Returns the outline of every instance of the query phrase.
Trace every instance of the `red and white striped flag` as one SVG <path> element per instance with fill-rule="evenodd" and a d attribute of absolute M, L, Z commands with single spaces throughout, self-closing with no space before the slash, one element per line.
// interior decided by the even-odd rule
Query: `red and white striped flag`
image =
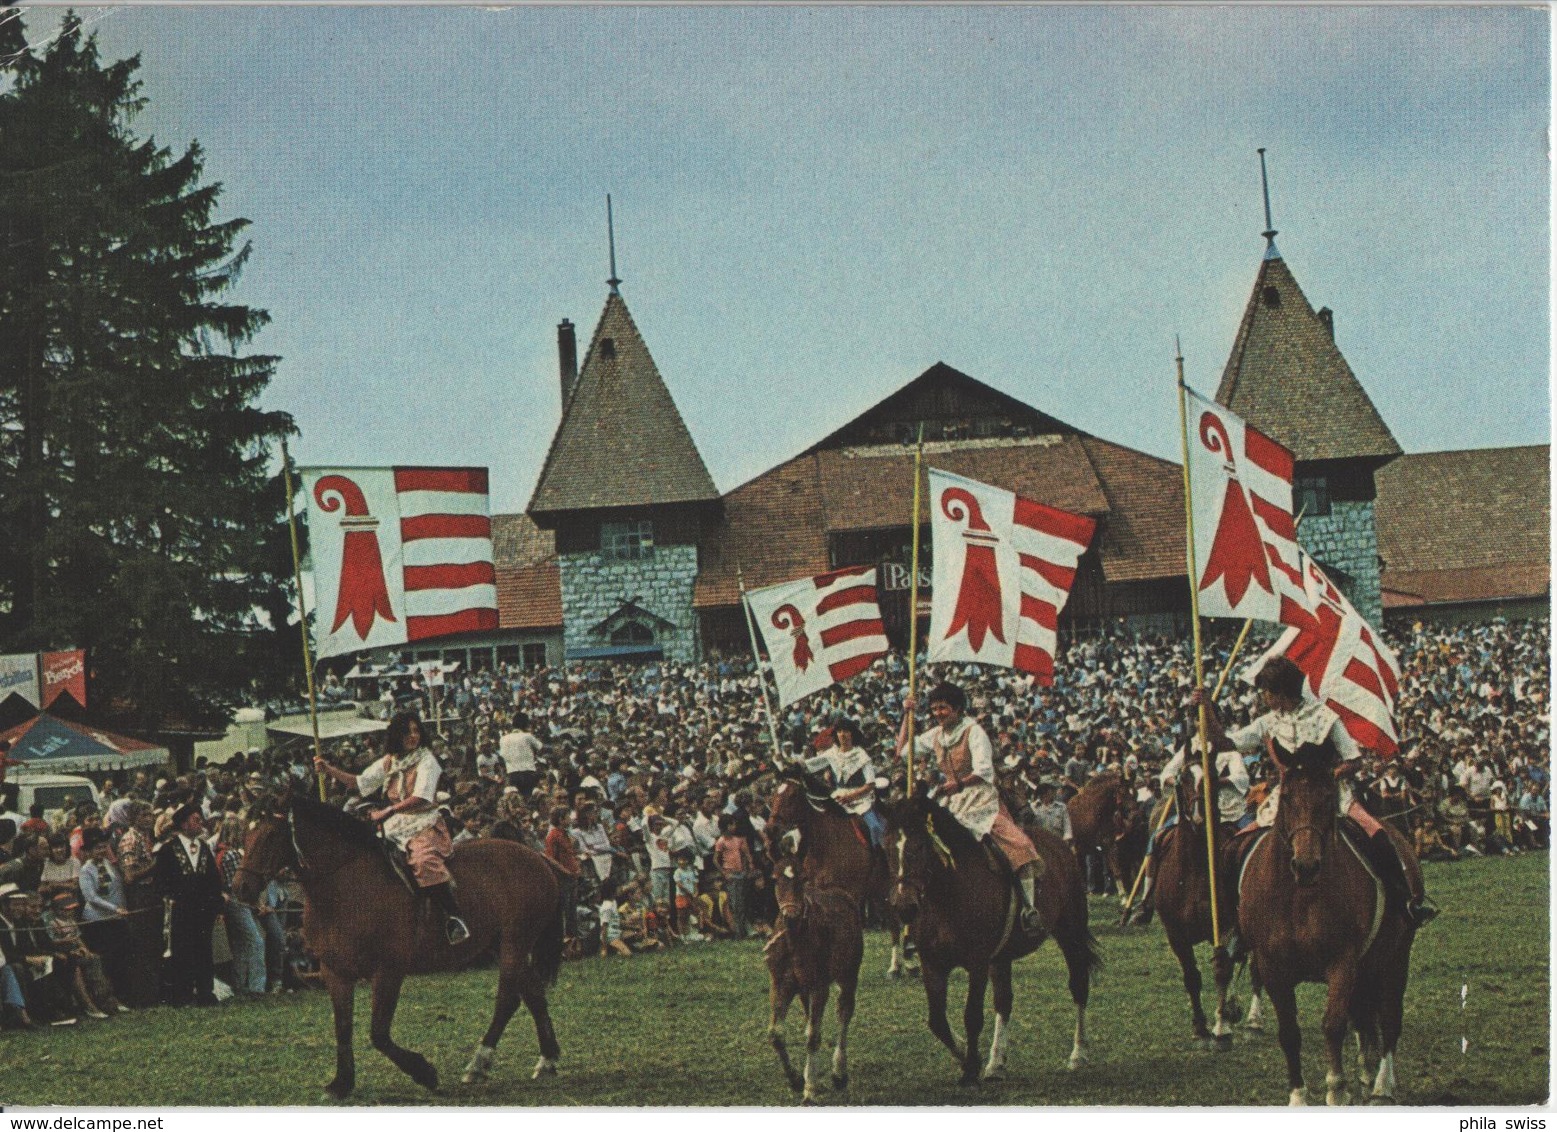
<path fill-rule="evenodd" d="M 929 661 L 971 661 L 1014 668 L 1031 673 L 1043 684 L 1052 683 L 1058 618 L 1073 585 L 1078 563 L 1095 533 L 1095 521 L 1022 498 L 1013 492 L 932 468 L 929 473 L 933 558 Z"/>
<path fill-rule="evenodd" d="M 1309 608 L 1292 510 L 1293 456 L 1289 451 L 1223 407 L 1186 389 L 1189 479 L 1195 546 L 1194 574 L 1198 589 L 1199 612 L 1204 616 L 1249 618 L 1293 624 Z"/>
<path fill-rule="evenodd" d="M 1307 675 L 1309 691 L 1335 711 L 1357 744 L 1386 756 L 1395 754 L 1399 745 L 1394 713 L 1399 690 L 1400 667 L 1392 651 L 1311 558 L 1301 555 L 1312 611 L 1297 616 L 1294 623 L 1260 659 L 1247 669 L 1243 677 L 1251 682 L 1268 660 L 1284 654 Z"/>
<path fill-rule="evenodd" d="M 781 705 L 786 705 L 859 673 L 889 650 L 877 599 L 876 567 L 855 567 L 751 591 L 744 595 L 769 653 Z"/>
<path fill-rule="evenodd" d="M 316 656 L 322 657 L 471 631 L 497 629 L 498 621 L 486 468 L 390 468 L 302 469 L 307 504 L 315 606 Z"/>

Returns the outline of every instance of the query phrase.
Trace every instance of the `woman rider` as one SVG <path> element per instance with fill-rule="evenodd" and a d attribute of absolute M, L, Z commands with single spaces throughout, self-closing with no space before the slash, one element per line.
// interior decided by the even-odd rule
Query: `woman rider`
<path fill-rule="evenodd" d="M 841 719 L 833 726 L 834 746 L 805 761 L 808 772 L 830 774 L 835 787 L 831 796 L 850 813 L 860 817 L 865 825 L 873 846 L 881 847 L 885 833 L 885 822 L 874 808 L 875 794 L 875 771 L 868 754 L 861 745 L 862 736 L 858 725 L 851 720 Z"/>
<path fill-rule="evenodd" d="M 441 768 L 431 750 L 422 746 L 423 728 L 417 713 L 407 711 L 394 714 L 385 733 L 385 756 L 355 775 L 330 765 L 321 755 L 314 759 L 316 769 L 366 797 L 382 791 L 389 805 L 370 811 L 370 820 L 383 826 L 384 833 L 405 855 L 417 883 L 447 916 L 446 935 L 451 946 L 470 938 L 470 931 L 462 919 L 452 890 L 446 861 L 453 849 L 450 833 L 435 800 Z"/>

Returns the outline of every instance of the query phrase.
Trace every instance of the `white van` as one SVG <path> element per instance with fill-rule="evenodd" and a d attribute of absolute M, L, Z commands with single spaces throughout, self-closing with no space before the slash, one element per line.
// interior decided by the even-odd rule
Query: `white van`
<path fill-rule="evenodd" d="M 47 813 L 90 800 L 96 807 L 101 808 L 100 796 L 94 783 L 88 778 L 76 775 L 24 772 L 10 773 L 6 783 L 6 794 L 12 786 L 17 788 L 15 811 L 24 817 L 29 816 L 31 806 L 41 803 Z"/>

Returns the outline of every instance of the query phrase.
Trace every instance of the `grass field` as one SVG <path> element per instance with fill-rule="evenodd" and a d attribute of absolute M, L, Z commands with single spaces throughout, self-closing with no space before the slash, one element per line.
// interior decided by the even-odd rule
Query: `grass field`
<path fill-rule="evenodd" d="M 758 943 L 686 945 L 668 954 L 566 964 L 551 1000 L 564 1055 L 560 1076 L 537 1083 L 528 1078 L 538 1052 L 527 1013 L 516 1014 L 488 1084 L 462 1087 L 458 1075 L 488 1019 L 496 972 L 488 969 L 409 980 L 396 1022 L 396 1040 L 428 1055 L 443 1076 L 443 1092 L 430 1095 L 401 1075 L 366 1044 L 366 989 L 358 994 L 358 1104 L 783 1106 L 794 1102 L 766 1041 L 766 982 Z M 959 1088 L 955 1064 L 924 1027 L 924 996 L 917 981 L 888 982 L 884 936 L 870 935 L 851 1044 L 851 1086 L 830 1102 L 866 1105 L 1284 1105 L 1286 1079 L 1272 1029 L 1219 1054 L 1193 1046 L 1178 972 L 1159 928 L 1116 930 L 1116 904 L 1097 899 L 1091 913 L 1106 965 L 1093 994 L 1089 1018 L 1092 1064 L 1067 1072 L 1073 1015 L 1059 954 L 1050 944 L 1018 965 L 1009 1079 L 975 1089 Z M 1548 859 L 1530 856 L 1428 867 L 1428 887 L 1446 911 L 1417 937 L 1398 1064 L 1402 1104 L 1503 1106 L 1543 1103 L 1548 1097 L 1549 968 Z M 161 1008 L 93 1025 L 0 1037 L 0 1102 L 8 1105 L 144 1106 L 310 1105 L 334 1066 L 328 999 L 312 992 L 202 1011 Z M 1322 1097 L 1323 1061 L 1318 1025 L 1322 987 L 1300 993 L 1308 1085 Z M 960 1026 L 961 981 L 953 985 L 954 1028 Z M 802 1026 L 791 1013 L 791 1046 L 803 1044 Z"/>

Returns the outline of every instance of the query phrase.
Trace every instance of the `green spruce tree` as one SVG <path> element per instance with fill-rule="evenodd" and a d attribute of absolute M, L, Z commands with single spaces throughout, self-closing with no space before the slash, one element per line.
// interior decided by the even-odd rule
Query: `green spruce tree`
<path fill-rule="evenodd" d="M 0 653 L 81 646 L 88 649 L 95 713 L 136 728 L 218 724 L 256 679 L 275 674 L 277 643 L 255 610 L 274 601 L 289 565 L 276 555 L 281 492 L 269 469 L 276 439 L 293 427 L 288 416 L 256 407 L 277 359 L 243 352 L 269 316 L 227 299 L 250 252 L 243 219 L 217 220 L 218 183 L 202 183 L 202 153 L 197 143 L 178 155 L 133 132 L 130 122 L 143 105 L 137 58 L 105 63 L 73 13 L 41 55 L 21 45 L 15 10 L 0 10 L 0 364 Z"/>

